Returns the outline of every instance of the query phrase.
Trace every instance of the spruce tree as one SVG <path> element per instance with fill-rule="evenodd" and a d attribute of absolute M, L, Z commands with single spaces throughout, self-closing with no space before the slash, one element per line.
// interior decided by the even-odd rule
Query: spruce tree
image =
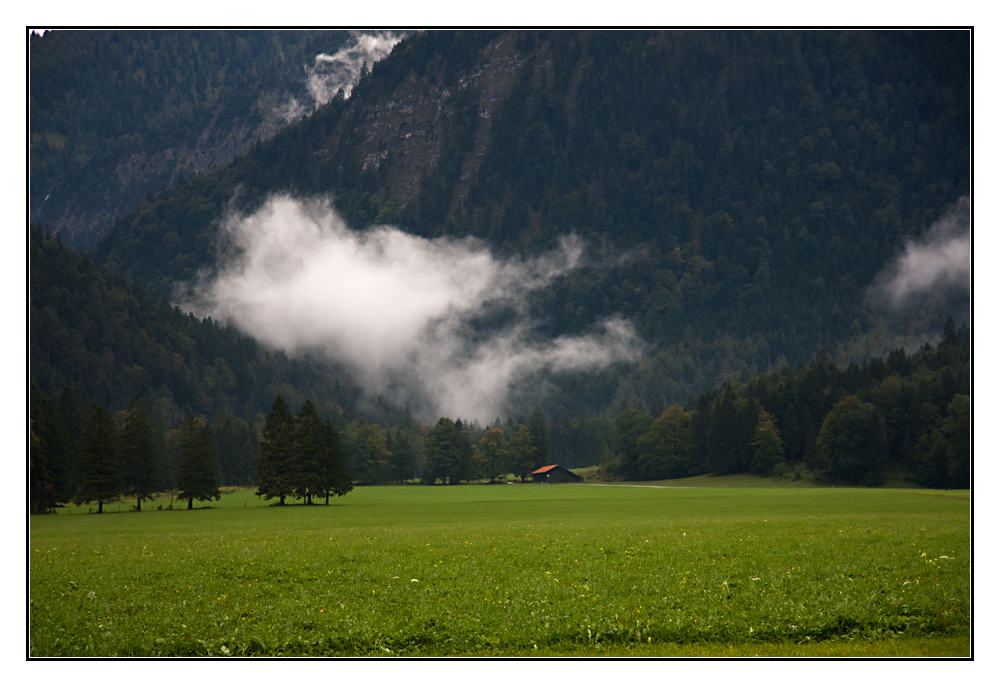
<path fill-rule="evenodd" d="M 391 468 L 391 480 L 395 482 L 404 482 L 413 478 L 416 474 L 417 460 L 417 453 L 412 443 L 402 430 L 397 430 L 391 435 L 387 444 L 387 448 L 391 454 L 390 462 Z"/>
<path fill-rule="evenodd" d="M 528 425 L 532 438 L 532 443 L 535 448 L 534 458 L 537 467 L 545 466 L 550 464 L 552 455 L 551 450 L 548 427 L 540 407 L 536 407 L 533 411 Z"/>
<path fill-rule="evenodd" d="M 329 437 L 324 427 L 326 423 L 319 417 L 315 407 L 311 401 L 306 399 L 294 423 L 294 440 L 297 464 L 295 491 L 297 495 L 311 505 L 313 496 L 323 495 L 326 491 L 327 475 L 326 462 Z"/>
<path fill-rule="evenodd" d="M 323 431 L 323 444 L 326 448 L 324 455 L 324 465 L 325 477 L 324 494 L 326 501 L 326 505 L 329 505 L 329 497 L 332 493 L 339 497 L 345 495 L 353 489 L 352 478 L 349 469 L 347 459 L 342 447 L 341 434 L 334 429 L 328 422 L 324 422 Z"/>
<path fill-rule="evenodd" d="M 432 484 L 438 479 L 447 484 L 457 484 L 467 471 L 467 453 L 466 446 L 469 442 L 460 428 L 461 424 L 444 417 L 429 432 L 425 446 L 426 459 L 423 471 L 423 481 Z"/>
<path fill-rule="evenodd" d="M 267 499 L 278 497 L 281 505 L 285 505 L 285 497 L 294 494 L 296 481 L 295 471 L 295 419 L 283 398 L 279 394 L 273 402 L 271 411 L 265 419 L 260 442 L 260 454 L 257 469 L 257 494 Z"/>
<path fill-rule="evenodd" d="M 754 453 L 753 464 L 751 472 L 764 476 L 770 475 L 777 464 L 782 461 L 784 454 L 784 449 L 779 431 L 776 425 L 776 419 L 772 414 L 764 410 L 759 410 L 758 421 L 751 443 Z"/>
<path fill-rule="evenodd" d="M 123 471 L 124 492 L 136 498 L 136 511 L 141 511 L 141 504 L 143 500 L 151 499 L 155 481 L 154 434 L 149 418 L 145 401 L 142 397 L 135 397 L 126 413 L 119 437 L 119 446 L 120 458 Z"/>
<path fill-rule="evenodd" d="M 97 404 L 84 426 L 80 438 L 80 465 L 78 477 L 78 488 L 73 500 L 76 505 L 97 501 L 98 505 L 98 513 L 103 513 L 103 503 L 117 497 L 120 493 L 120 466 L 118 461 L 117 432 L 113 418 L 103 406 Z"/>
<path fill-rule="evenodd" d="M 181 426 L 180 441 L 181 454 L 179 463 L 177 484 L 179 491 L 178 498 L 188 500 L 187 510 L 193 509 L 193 499 L 204 501 L 213 499 L 219 500 L 218 466 L 211 429 L 204 419 L 188 415 Z"/>

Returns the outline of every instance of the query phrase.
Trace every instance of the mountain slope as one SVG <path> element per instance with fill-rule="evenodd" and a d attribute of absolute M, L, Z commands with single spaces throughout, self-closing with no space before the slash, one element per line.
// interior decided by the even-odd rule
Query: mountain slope
<path fill-rule="evenodd" d="M 364 401 L 361 390 L 342 372 L 307 360 L 289 360 L 284 354 L 268 352 L 251 339 L 209 320 L 199 320 L 148 294 L 141 285 L 131 283 L 43 233 L 37 224 L 30 231 L 29 257 L 31 265 L 29 304 L 30 340 L 30 379 L 42 394 L 54 395 L 68 386 L 82 388 L 87 398 L 116 411 L 127 407 L 135 395 L 143 395 L 169 421 L 178 422 L 187 412 L 212 417 L 221 414 L 254 420 L 268 411 L 275 396 L 280 393 L 297 407 L 305 398 L 312 398 L 325 414 L 355 416 L 355 405 Z"/>
<path fill-rule="evenodd" d="M 862 357 L 884 354 L 907 334 L 935 336 L 945 316 L 967 319 L 967 290 L 947 302 L 952 309 L 921 308 L 900 322 L 868 300 L 868 287 L 902 249 L 970 194 L 969 32 L 732 32 L 439 32 L 411 36 L 361 80 L 349 101 L 336 101 L 221 168 L 170 189 L 119 220 L 94 252 L 98 260 L 148 284 L 161 296 L 215 260 L 215 238 L 226 208 L 252 213 L 272 192 L 331 196 L 352 227 L 391 222 L 419 236 L 480 236 L 501 253 L 538 252 L 569 231 L 583 235 L 594 249 L 590 262 L 534 295 L 532 313 L 549 336 L 577 332 L 616 312 L 631 317 L 654 348 L 634 372 L 616 380 L 613 394 L 589 401 L 591 412 L 622 402 L 650 407 L 659 399 L 680 400 L 727 379 L 809 359 L 820 347 Z M 589 387 L 609 387 L 602 377 Z"/>
<path fill-rule="evenodd" d="M 118 214 L 132 210 L 140 199 L 178 180 L 231 160 L 235 154 L 302 115 L 302 104 L 310 101 L 303 69 L 321 51 L 333 52 L 352 38 L 346 31 L 52 31 L 29 36 L 30 220 L 47 224 L 74 245 L 90 246 Z"/>

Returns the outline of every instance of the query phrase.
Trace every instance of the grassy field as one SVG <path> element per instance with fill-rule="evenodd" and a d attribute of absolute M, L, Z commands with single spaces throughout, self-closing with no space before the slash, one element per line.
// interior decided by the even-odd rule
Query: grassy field
<path fill-rule="evenodd" d="M 33 656 L 168 656 L 327 655 L 356 656 L 967 656 L 970 651 L 970 494 L 917 490 L 745 488 L 650 488 L 520 484 L 444 487 L 361 487 L 327 507 L 266 507 L 249 491 L 237 490 L 205 510 L 145 510 L 87 516 L 85 507 L 30 519 L 29 653 Z"/>

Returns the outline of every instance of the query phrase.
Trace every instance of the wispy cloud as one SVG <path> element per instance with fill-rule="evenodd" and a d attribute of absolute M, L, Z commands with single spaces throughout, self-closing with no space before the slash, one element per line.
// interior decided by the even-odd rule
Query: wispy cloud
<path fill-rule="evenodd" d="M 362 233 L 350 230 L 327 201 L 272 197 L 258 212 L 245 217 L 230 216 L 223 231 L 226 253 L 215 272 L 202 275 L 180 294 L 182 305 L 200 315 L 230 323 L 266 344 L 292 353 L 317 353 L 348 366 L 364 385 L 409 406 L 419 417 L 430 422 L 442 415 L 487 421 L 506 412 L 508 393 L 526 383 L 537 386 L 548 373 L 596 369 L 616 362 L 637 360 L 644 347 L 629 321 L 614 318 L 598 324 L 586 335 L 548 339 L 539 336 L 527 314 L 527 296 L 583 261 L 583 245 L 576 237 L 565 237 L 556 251 L 531 259 L 499 259 L 482 243 L 473 239 L 423 239 L 390 227 L 376 227 Z M 503 325 L 481 326 L 483 317 Z"/>
<path fill-rule="evenodd" d="M 307 77 L 307 86 L 317 107 L 324 105 L 332 99 L 340 89 L 344 90 L 345 97 L 349 97 L 354 84 L 361 75 L 362 67 L 366 65 L 369 71 L 373 64 L 389 55 L 394 47 L 403 37 L 402 33 L 387 31 L 372 33 L 354 32 L 352 41 L 332 55 L 322 53 L 317 55 L 313 65 L 306 67 Z"/>
<path fill-rule="evenodd" d="M 920 239 L 907 242 L 901 254 L 877 277 L 869 294 L 876 302 L 883 303 L 894 309 L 902 309 L 930 302 L 940 302 L 947 298 L 953 298 L 956 292 L 971 293 L 971 211 L 969 199 L 963 196 L 954 209 L 932 225 Z"/>

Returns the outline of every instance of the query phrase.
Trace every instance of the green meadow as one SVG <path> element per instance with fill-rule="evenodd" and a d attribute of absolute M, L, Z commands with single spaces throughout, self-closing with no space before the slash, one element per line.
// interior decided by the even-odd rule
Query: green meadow
<path fill-rule="evenodd" d="M 87 515 L 87 506 L 30 519 L 29 653 L 33 656 L 893 656 L 967 656 L 970 652 L 970 492 L 878 489 L 696 488 L 516 484 L 505 485 L 361 487 L 326 506 L 267 507 L 248 490 L 235 490 L 205 509 L 169 510 L 166 501 L 144 504 L 141 514 L 112 504 L 103 515 Z"/>

